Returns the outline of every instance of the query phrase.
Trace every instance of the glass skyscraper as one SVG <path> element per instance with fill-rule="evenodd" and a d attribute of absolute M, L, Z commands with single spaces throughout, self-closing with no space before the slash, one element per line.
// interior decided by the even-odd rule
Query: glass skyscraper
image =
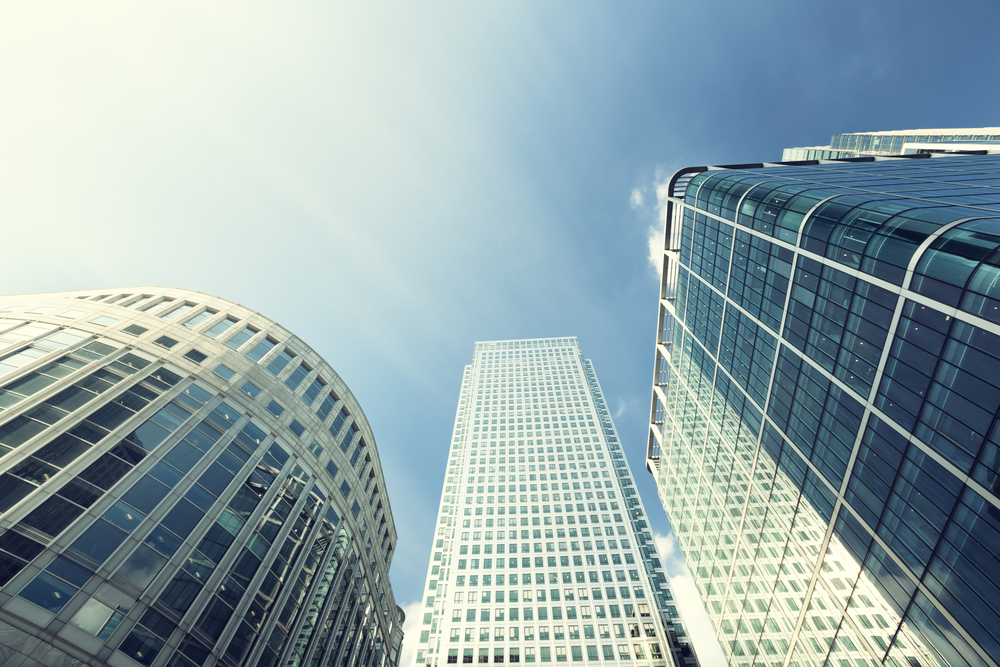
<path fill-rule="evenodd" d="M 0 297 L 0 663 L 20 666 L 87 665 L 191 667 L 197 665 L 391 667 L 397 663 L 403 623 L 388 578 L 396 535 L 374 439 L 359 405 L 338 375 L 308 346 L 278 324 L 238 304 L 197 292 L 158 287 Z"/>
<path fill-rule="evenodd" d="M 416 664 L 442 667 L 449 664 L 572 663 L 692 667 L 698 663 L 689 644 L 654 547 L 645 514 L 591 362 L 583 358 L 575 337 L 476 343 L 472 364 L 465 367 L 425 588 Z"/>
<path fill-rule="evenodd" d="M 927 129 L 834 134 L 827 146 L 797 147 L 783 149 L 782 161 L 848 158 L 910 154 L 921 152 L 977 152 L 1000 153 L 1000 127 L 987 128 Z"/>
<path fill-rule="evenodd" d="M 905 667 L 997 665 L 1000 660 L 1000 217 L 1000 156 L 924 156 L 682 169 L 670 179 L 647 458 L 664 505 L 731 667 L 886 665 Z"/>

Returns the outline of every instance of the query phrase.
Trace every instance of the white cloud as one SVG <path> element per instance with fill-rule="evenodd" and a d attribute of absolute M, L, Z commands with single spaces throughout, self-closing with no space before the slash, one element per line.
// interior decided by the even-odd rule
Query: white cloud
<path fill-rule="evenodd" d="M 405 619 L 403 628 L 404 632 L 404 636 L 402 644 L 401 653 L 398 664 L 405 667 L 413 664 L 415 657 L 418 643 L 421 614 L 421 600 L 417 600 L 407 605 L 401 605 L 405 615 Z"/>
<path fill-rule="evenodd" d="M 619 398 L 618 401 L 618 406 L 615 415 L 614 414 L 615 420 L 619 418 L 626 412 L 627 408 L 626 404 L 623 400 Z"/>
<path fill-rule="evenodd" d="M 637 208 L 643 206 L 643 196 L 642 191 L 638 188 L 634 188 L 631 192 L 629 203 L 632 209 L 636 209 Z"/>
<path fill-rule="evenodd" d="M 682 570 L 686 572 L 686 566 L 682 555 L 679 550 L 679 546 L 673 534 L 663 535 L 656 533 L 654 536 L 654 542 L 668 574 L 672 575 Z"/>
<path fill-rule="evenodd" d="M 647 239 L 648 245 L 648 258 L 651 267 L 656 273 L 657 278 L 661 277 L 663 267 L 664 233 L 662 228 L 650 226 L 648 230 L 648 235 Z"/>
<path fill-rule="evenodd" d="M 682 618 L 683 624 L 697 654 L 700 664 L 708 666 L 724 666 L 728 664 L 724 654 L 718 642 L 697 588 L 687 568 L 675 536 L 671 533 L 667 535 L 654 534 L 654 541 L 668 576 L 672 594 Z"/>
<path fill-rule="evenodd" d="M 647 233 L 648 251 L 648 259 L 658 278 L 662 275 L 663 263 L 664 233 L 665 223 L 664 216 L 666 211 L 670 173 L 657 169 L 655 174 L 656 212 L 656 223 L 650 226 Z"/>
<path fill-rule="evenodd" d="M 662 217 L 665 213 L 669 188 L 669 180 L 672 175 L 657 169 L 656 176 L 656 189 L 655 189 L 657 200 L 656 209 L 658 216 Z"/>

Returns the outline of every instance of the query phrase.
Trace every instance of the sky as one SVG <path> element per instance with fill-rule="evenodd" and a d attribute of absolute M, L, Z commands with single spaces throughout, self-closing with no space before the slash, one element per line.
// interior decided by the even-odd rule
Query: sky
<path fill-rule="evenodd" d="M 578 2 L 496 2 L 169 2 L 37 2 L 0 4 L 0 287 L 8 294 L 149 284 L 186 287 L 230 298 L 275 319 L 316 349 L 341 375 L 361 403 L 376 436 L 399 539 L 391 573 L 396 602 L 405 609 L 421 599 L 462 372 L 478 340 L 576 335 L 600 379 L 702 664 L 725 665 L 644 465 L 659 279 L 648 258 L 660 228 L 657 189 L 680 166 L 778 161 L 783 147 L 825 144 L 835 132 L 1000 125 L 1000 6 L 993 2 Z"/>

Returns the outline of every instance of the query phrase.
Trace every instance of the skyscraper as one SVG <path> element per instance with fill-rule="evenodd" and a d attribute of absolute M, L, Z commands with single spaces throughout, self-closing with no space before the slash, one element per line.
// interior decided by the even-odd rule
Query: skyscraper
<path fill-rule="evenodd" d="M 769 665 L 996 665 L 1000 659 L 1000 420 L 1000 156 L 925 156 L 684 169 L 670 179 L 647 460 L 657 479 L 659 493 L 731 666 Z"/>
<path fill-rule="evenodd" d="M 278 324 L 238 304 L 198 292 L 148 287 L 0 297 L 0 663 L 23 665 L 170 665 L 288 665 L 389 666 L 396 665 L 403 624 L 387 576 L 397 538 L 374 439 L 359 405 L 338 375 L 308 346 Z"/>
<path fill-rule="evenodd" d="M 638 665 L 696 665 L 655 550 L 642 506 L 591 362 L 583 358 L 575 337 L 476 343 L 473 362 L 465 367 L 425 590 L 425 599 L 416 663 L 425 665 L 578 662 Z"/>
<path fill-rule="evenodd" d="M 964 128 L 908 130 L 833 134 L 830 144 L 825 146 L 784 148 L 782 160 L 787 161 L 847 158 L 912 154 L 922 152 L 975 152 L 1000 153 L 1000 128 Z"/>

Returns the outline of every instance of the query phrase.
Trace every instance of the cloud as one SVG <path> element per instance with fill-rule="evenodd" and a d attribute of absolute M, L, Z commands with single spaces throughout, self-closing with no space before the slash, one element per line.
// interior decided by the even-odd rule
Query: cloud
<path fill-rule="evenodd" d="M 654 542 L 668 576 L 671 592 L 681 615 L 684 627 L 702 665 L 724 666 L 728 664 L 724 654 L 719 644 L 698 590 L 687 568 L 681 551 L 673 533 L 666 535 L 654 533 Z"/>
<path fill-rule="evenodd" d="M 419 628 L 421 624 L 421 600 L 419 599 L 406 605 L 401 605 L 405 615 L 405 620 L 403 628 L 404 634 L 401 651 L 398 664 L 404 666 L 408 666 L 413 664 L 416 654 L 419 636 Z"/>
<path fill-rule="evenodd" d="M 614 416 L 615 420 L 619 418 L 627 411 L 627 406 L 623 400 L 619 398 L 618 401 L 618 406 Z"/>
<path fill-rule="evenodd" d="M 662 535 L 657 532 L 654 536 L 654 543 L 667 571 L 668 575 L 672 576 L 681 572 L 686 572 L 686 566 L 675 537 L 672 533 L 668 535 Z"/>
<path fill-rule="evenodd" d="M 655 190 L 657 199 L 656 209 L 657 213 L 660 218 L 665 214 L 669 189 L 669 180 L 672 175 L 657 169 L 656 176 L 656 186 Z"/>
<path fill-rule="evenodd" d="M 662 229 L 650 226 L 648 230 L 647 243 L 648 241 L 648 258 L 651 267 L 655 272 L 658 279 L 662 275 L 663 265 L 664 234 Z"/>
<path fill-rule="evenodd" d="M 648 251 L 648 259 L 652 268 L 656 273 L 657 279 L 662 275 L 663 265 L 663 259 L 665 216 L 667 202 L 670 173 L 657 168 L 655 176 L 656 210 L 656 223 L 650 226 L 647 233 Z"/>
<path fill-rule="evenodd" d="M 630 207 L 633 209 L 643 206 L 643 196 L 642 191 L 638 188 L 633 188 L 629 200 Z"/>

